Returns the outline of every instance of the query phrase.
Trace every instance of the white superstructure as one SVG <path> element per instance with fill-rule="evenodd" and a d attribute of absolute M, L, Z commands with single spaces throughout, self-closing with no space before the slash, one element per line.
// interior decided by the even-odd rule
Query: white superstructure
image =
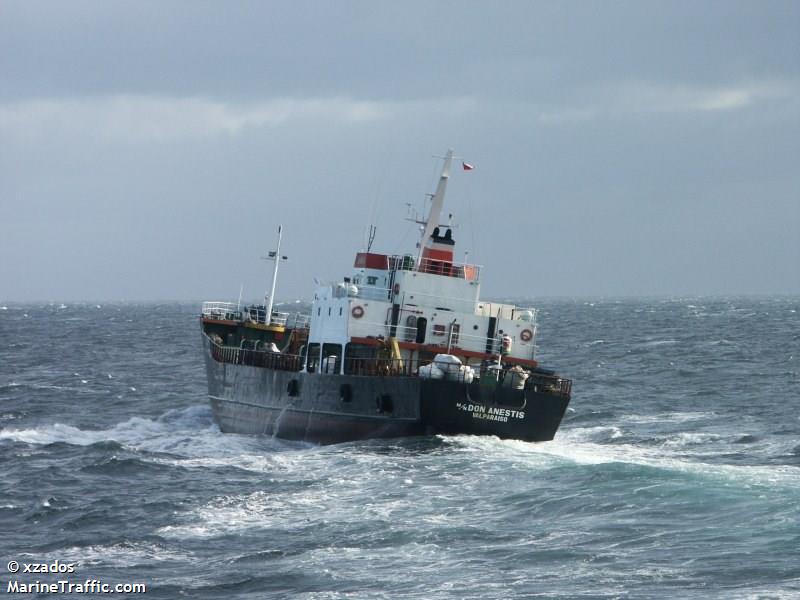
<path fill-rule="evenodd" d="M 427 219 L 421 222 L 422 236 L 417 254 L 387 255 L 367 251 L 356 254 L 353 273 L 340 282 L 320 286 L 315 290 L 310 323 L 308 361 L 308 370 L 324 368 L 326 372 L 347 372 L 349 359 L 365 359 L 373 348 L 390 348 L 394 359 L 406 361 L 420 361 L 442 351 L 458 356 L 466 363 L 496 360 L 502 355 L 503 361 L 535 368 L 536 313 L 534 309 L 480 301 L 480 266 L 454 262 L 455 244 L 450 226 L 439 224 L 453 157 L 452 149 L 447 155 Z"/>

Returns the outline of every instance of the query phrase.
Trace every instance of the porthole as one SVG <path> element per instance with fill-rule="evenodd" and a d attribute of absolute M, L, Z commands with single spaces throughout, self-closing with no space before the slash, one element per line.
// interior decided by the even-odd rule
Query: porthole
<path fill-rule="evenodd" d="M 393 401 L 391 395 L 387 394 L 382 394 L 376 398 L 376 406 L 377 412 L 384 414 L 391 414 L 393 411 Z"/>

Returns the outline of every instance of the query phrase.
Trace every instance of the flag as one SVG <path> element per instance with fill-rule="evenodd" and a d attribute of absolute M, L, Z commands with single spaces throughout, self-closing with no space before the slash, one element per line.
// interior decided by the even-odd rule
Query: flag
<path fill-rule="evenodd" d="M 465 171 L 469 171 L 474 169 L 474 166 L 468 163 L 464 162 L 462 162 L 463 170 Z"/>

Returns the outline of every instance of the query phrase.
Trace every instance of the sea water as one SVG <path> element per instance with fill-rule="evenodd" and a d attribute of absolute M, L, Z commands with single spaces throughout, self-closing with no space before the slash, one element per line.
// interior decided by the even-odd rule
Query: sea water
<path fill-rule="evenodd" d="M 8 305 L 0 308 L 0 579 L 4 594 L 15 583 L 145 584 L 145 598 L 448 598 L 798 598 L 800 592 L 800 297 L 530 301 L 540 307 L 539 359 L 574 380 L 572 404 L 554 441 L 536 444 L 485 437 L 439 436 L 322 446 L 258 437 L 221 434 L 207 404 L 197 305 L 157 304 Z M 21 565 L 72 565 L 70 573 L 24 573 Z M 27 597 L 74 597 L 66 591 L 45 594 L 40 589 Z"/>

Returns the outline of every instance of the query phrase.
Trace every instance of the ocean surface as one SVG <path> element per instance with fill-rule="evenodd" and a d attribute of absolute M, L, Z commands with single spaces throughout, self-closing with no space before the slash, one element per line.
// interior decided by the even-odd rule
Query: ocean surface
<path fill-rule="evenodd" d="M 155 304 L 0 305 L 0 583 L 4 595 L 10 582 L 99 581 L 110 584 L 145 583 L 147 598 L 467 599 L 548 598 L 800 598 L 800 297 L 530 301 L 540 307 L 540 360 L 574 380 L 572 404 L 555 441 L 537 444 L 465 436 L 369 441 L 324 447 L 275 439 L 220 434 L 207 404 L 197 305 Z M 73 564 L 74 574 L 9 574 L 9 560 L 24 564 Z M 74 597 L 64 593 L 41 593 L 22 597 Z"/>

